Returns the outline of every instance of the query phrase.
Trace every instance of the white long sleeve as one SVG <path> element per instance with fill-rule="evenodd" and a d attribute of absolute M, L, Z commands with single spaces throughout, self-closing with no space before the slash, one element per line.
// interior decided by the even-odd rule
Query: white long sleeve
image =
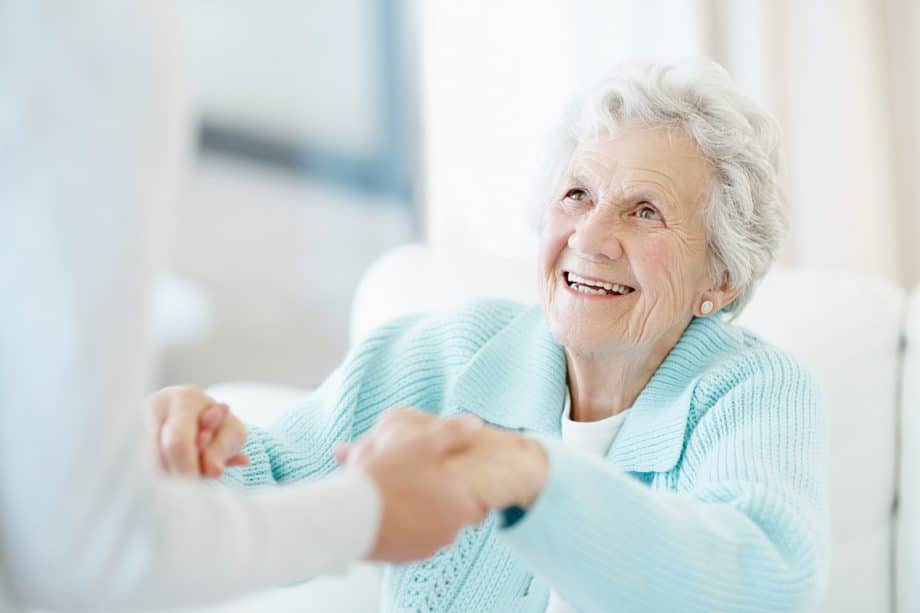
<path fill-rule="evenodd" d="M 65 609 L 148 608 L 208 601 L 340 569 L 367 553 L 375 537 L 380 513 L 379 496 L 371 479 L 358 471 L 316 483 L 247 494 L 232 490 L 157 476 L 142 430 L 141 402 L 148 385 L 147 310 L 151 265 L 149 233 L 169 196 L 171 137 L 162 119 L 169 102 L 161 88 L 156 55 L 159 2 L 85 2 L 0 0 L 0 609 L 34 607 Z"/>

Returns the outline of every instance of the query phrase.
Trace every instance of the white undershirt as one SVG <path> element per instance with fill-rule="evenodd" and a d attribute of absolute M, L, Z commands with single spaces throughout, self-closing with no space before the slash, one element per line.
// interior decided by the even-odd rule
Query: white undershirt
<path fill-rule="evenodd" d="M 582 452 L 599 457 L 605 456 L 615 439 L 626 417 L 628 410 L 601 420 L 590 422 L 579 422 L 571 420 L 571 396 L 567 389 L 561 424 L 562 439 L 567 445 Z M 575 613 L 575 609 L 563 602 L 553 589 L 545 613 Z"/>

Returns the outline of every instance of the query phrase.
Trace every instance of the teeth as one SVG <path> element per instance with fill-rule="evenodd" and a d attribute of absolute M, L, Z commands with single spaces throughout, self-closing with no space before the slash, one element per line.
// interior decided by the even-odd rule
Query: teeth
<path fill-rule="evenodd" d="M 631 289 L 620 284 L 597 281 L 592 281 L 579 276 L 574 273 L 568 272 L 567 277 L 568 282 L 575 289 L 584 293 L 603 294 L 605 290 L 619 294 L 624 294 L 629 293 Z"/>
<path fill-rule="evenodd" d="M 577 283 L 572 286 L 576 291 L 583 293 L 598 295 L 606 295 L 607 293 L 604 289 L 596 289 Z"/>

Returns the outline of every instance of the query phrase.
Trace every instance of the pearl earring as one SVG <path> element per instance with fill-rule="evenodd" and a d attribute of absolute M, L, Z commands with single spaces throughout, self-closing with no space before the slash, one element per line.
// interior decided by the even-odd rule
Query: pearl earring
<path fill-rule="evenodd" d="M 701 311 L 705 316 L 711 313 L 713 309 L 713 302 L 707 300 L 702 303 L 701 307 Z"/>

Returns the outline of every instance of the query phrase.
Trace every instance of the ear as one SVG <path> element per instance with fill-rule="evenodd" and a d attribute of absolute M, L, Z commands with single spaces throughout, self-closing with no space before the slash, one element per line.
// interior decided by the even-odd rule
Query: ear
<path fill-rule="evenodd" d="M 698 317 L 706 317 L 723 309 L 734 301 L 744 288 L 744 286 L 732 286 L 727 272 L 723 272 L 722 282 L 719 286 L 708 289 L 700 296 L 693 308 L 694 315 Z M 708 313 L 704 313 L 701 309 L 702 304 L 707 300 L 713 303 L 713 307 Z"/>

